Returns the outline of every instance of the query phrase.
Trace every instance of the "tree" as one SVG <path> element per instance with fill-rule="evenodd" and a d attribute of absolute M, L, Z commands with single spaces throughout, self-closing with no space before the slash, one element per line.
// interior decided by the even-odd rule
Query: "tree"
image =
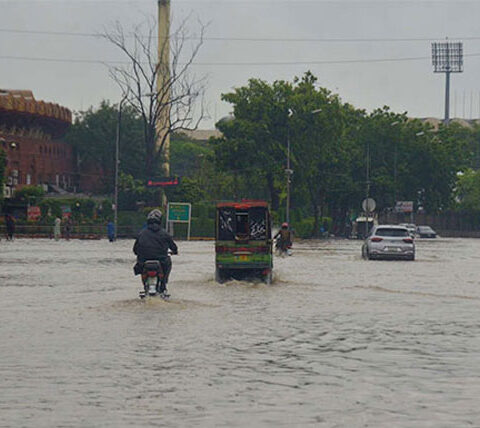
<path fill-rule="evenodd" d="M 279 208 L 281 189 L 281 183 L 285 176 L 287 139 L 288 113 L 289 101 L 292 91 L 292 85 L 284 81 L 276 81 L 271 85 L 264 81 L 257 79 L 250 79 L 247 86 L 237 88 L 234 92 L 222 95 L 222 99 L 232 104 L 234 110 L 232 120 L 225 120 L 217 123 L 217 128 L 223 133 L 223 137 L 215 140 L 215 152 L 217 163 L 220 169 L 232 171 L 235 178 L 235 196 L 239 197 L 239 177 L 246 181 L 266 186 L 268 196 L 274 210 Z M 248 186 L 251 192 L 254 186 Z"/>
<path fill-rule="evenodd" d="M 466 211 L 480 212 L 480 171 L 475 171 L 470 168 L 458 177 L 457 186 L 455 192 L 458 202 L 459 208 Z"/>
<path fill-rule="evenodd" d="M 86 111 L 78 113 L 72 126 L 67 134 L 66 139 L 74 148 L 77 156 L 79 174 L 87 173 L 98 168 L 102 170 L 106 176 L 105 189 L 108 193 L 113 191 L 113 176 L 115 164 L 115 151 L 116 129 L 118 118 L 118 108 L 107 101 L 103 101 L 97 109 L 91 107 Z M 140 179 L 145 180 L 145 171 L 144 167 L 145 157 L 143 142 L 143 124 L 133 108 L 127 106 L 122 112 L 120 148 L 120 171 L 126 174 L 130 174 Z"/>
<path fill-rule="evenodd" d="M 145 152 L 145 171 L 147 176 L 156 176 L 167 142 L 171 134 L 175 131 L 196 129 L 204 116 L 203 99 L 205 79 L 197 77 L 190 73 L 190 69 L 203 43 L 204 26 L 200 24 L 199 36 L 191 44 L 187 53 L 187 42 L 195 39 L 187 30 L 188 17 L 170 35 L 169 39 L 157 41 L 156 32 L 156 21 L 152 19 L 138 25 L 129 33 L 118 23 L 103 36 L 123 53 L 127 61 L 126 65 L 113 66 L 110 70 L 111 77 L 117 83 L 129 104 L 142 120 Z M 198 100 L 201 100 L 199 112 L 194 109 Z"/>
<path fill-rule="evenodd" d="M 344 132 L 344 126 L 343 107 L 339 98 L 326 89 L 314 87 L 317 79 L 308 71 L 301 79 L 295 79 L 295 85 L 291 101 L 292 109 L 290 120 L 290 137 L 292 141 L 293 167 L 299 182 L 306 188 L 314 219 L 312 235 L 319 236 L 320 230 L 320 219 L 324 213 L 324 209 L 329 202 L 327 196 L 338 187 L 344 172 L 348 153 L 344 150 L 342 136 Z"/>

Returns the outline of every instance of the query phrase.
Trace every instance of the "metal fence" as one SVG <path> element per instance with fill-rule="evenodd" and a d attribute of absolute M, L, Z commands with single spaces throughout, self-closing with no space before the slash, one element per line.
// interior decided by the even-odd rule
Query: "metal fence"
<path fill-rule="evenodd" d="M 36 238 L 54 238 L 54 231 L 53 226 L 45 225 L 17 224 L 15 228 L 15 237 Z M 107 237 L 107 230 L 105 225 L 98 224 L 100 225 L 74 225 L 70 232 L 70 239 L 101 239 Z M 117 233 L 118 238 L 132 238 L 136 237 L 141 227 L 133 226 L 120 226 Z M 0 225 L 0 236 L 6 236 L 6 229 L 5 225 Z M 61 235 L 63 239 L 67 236 L 65 229 L 61 228 Z"/>

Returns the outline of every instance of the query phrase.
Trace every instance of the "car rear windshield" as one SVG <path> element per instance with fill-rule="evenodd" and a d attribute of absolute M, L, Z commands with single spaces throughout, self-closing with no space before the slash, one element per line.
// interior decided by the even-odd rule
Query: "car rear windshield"
<path fill-rule="evenodd" d="M 380 236 L 401 237 L 405 237 L 409 236 L 408 231 L 405 229 L 391 228 L 380 228 L 376 230 L 375 235 Z"/>

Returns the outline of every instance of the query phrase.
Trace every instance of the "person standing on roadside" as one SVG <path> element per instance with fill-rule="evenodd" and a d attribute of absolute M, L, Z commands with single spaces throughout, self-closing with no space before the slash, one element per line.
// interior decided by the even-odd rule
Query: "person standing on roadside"
<path fill-rule="evenodd" d="M 57 216 L 54 221 L 54 225 L 53 230 L 54 238 L 57 242 L 60 239 L 61 235 L 61 219 Z"/>
<path fill-rule="evenodd" d="M 70 240 L 71 233 L 72 231 L 73 225 L 72 221 L 70 217 L 69 216 L 66 220 L 65 226 L 64 228 L 65 238 L 67 241 Z"/>
<path fill-rule="evenodd" d="M 10 214 L 6 214 L 5 216 L 6 232 L 6 239 L 12 241 L 14 237 L 15 229 L 15 221 L 14 217 Z"/>
<path fill-rule="evenodd" d="M 115 226 L 113 222 L 111 221 L 109 221 L 107 225 L 107 235 L 110 242 L 113 242 L 115 239 Z"/>

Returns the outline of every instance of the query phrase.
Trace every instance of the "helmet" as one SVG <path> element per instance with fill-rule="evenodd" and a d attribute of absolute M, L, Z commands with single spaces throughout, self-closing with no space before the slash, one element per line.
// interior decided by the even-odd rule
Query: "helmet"
<path fill-rule="evenodd" d="M 147 223 L 156 223 L 160 224 L 162 220 L 162 212 L 158 209 L 154 209 L 148 214 L 147 219 Z"/>
<path fill-rule="evenodd" d="M 284 228 L 288 228 L 288 226 L 289 226 L 287 222 L 283 222 L 285 223 L 282 223 L 281 227 Z"/>

